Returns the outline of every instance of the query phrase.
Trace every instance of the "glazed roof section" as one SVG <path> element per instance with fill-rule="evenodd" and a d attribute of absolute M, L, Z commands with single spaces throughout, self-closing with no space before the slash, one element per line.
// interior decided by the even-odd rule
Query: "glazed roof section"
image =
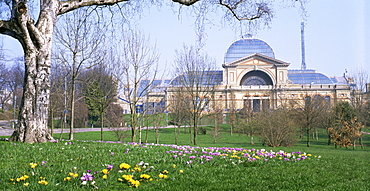
<path fill-rule="evenodd" d="M 294 84 L 335 84 L 330 78 L 325 75 L 321 73 L 316 72 L 316 70 L 308 69 L 306 70 L 288 70 L 288 77 L 290 81 Z"/>
<path fill-rule="evenodd" d="M 239 40 L 236 41 L 230 45 L 225 55 L 225 63 L 228 63 L 239 59 L 252 54 L 257 53 L 268 56 L 268 57 L 275 58 L 274 52 L 273 51 L 271 47 L 265 42 L 259 39 L 252 38 L 252 36 L 247 34 L 247 38 L 243 38 Z"/>
<path fill-rule="evenodd" d="M 148 92 L 163 92 L 165 89 L 169 84 L 171 80 L 167 79 L 158 79 L 152 80 L 144 79 L 139 82 L 139 84 L 137 92 L 139 97 L 141 97 L 146 96 Z"/>
<path fill-rule="evenodd" d="M 210 86 L 219 85 L 222 83 L 223 77 L 223 71 L 221 70 L 214 70 L 212 71 L 198 71 L 200 72 L 193 71 L 185 73 L 175 77 L 170 83 L 170 85 L 175 86 L 188 86 L 194 84 L 198 84 L 202 86 Z"/>

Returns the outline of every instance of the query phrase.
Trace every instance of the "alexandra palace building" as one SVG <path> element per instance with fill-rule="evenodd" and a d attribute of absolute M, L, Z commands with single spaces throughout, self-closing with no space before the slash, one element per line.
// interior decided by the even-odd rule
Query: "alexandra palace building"
<path fill-rule="evenodd" d="M 197 77 L 202 78 L 204 82 L 203 86 L 213 86 L 212 93 L 205 98 L 200 95 L 199 99 L 214 99 L 209 106 L 209 110 L 212 111 L 212 103 L 217 103 L 220 108 L 226 112 L 232 109 L 239 110 L 245 108 L 255 112 L 266 110 L 277 109 L 287 102 L 302 103 L 307 99 L 313 99 L 320 97 L 326 100 L 328 104 L 334 105 L 338 101 L 350 101 L 351 89 L 352 80 L 345 75 L 338 77 L 329 77 L 324 74 L 312 69 L 306 69 L 305 66 L 300 69 L 289 69 L 290 63 L 276 58 L 273 50 L 267 43 L 262 40 L 254 38 L 250 35 L 247 35 L 233 43 L 227 48 L 221 70 L 203 72 L 202 76 L 196 76 L 191 71 L 187 73 L 181 74 L 169 80 L 153 80 L 153 91 L 149 93 L 149 102 L 143 105 L 149 107 L 154 107 L 158 106 L 165 107 L 171 112 L 171 102 L 176 102 L 175 92 L 181 85 L 180 80 Z"/>

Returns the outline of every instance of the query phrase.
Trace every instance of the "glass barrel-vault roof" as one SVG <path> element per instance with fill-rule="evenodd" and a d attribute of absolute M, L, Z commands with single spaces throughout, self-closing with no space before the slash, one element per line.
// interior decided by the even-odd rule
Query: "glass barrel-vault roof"
<path fill-rule="evenodd" d="M 192 86 L 191 84 L 195 85 L 208 86 L 219 85 L 222 83 L 223 77 L 223 71 L 219 70 L 215 71 L 201 71 L 197 72 L 195 71 L 191 71 L 181 75 L 177 76 L 171 81 L 170 85 L 175 86 Z"/>
<path fill-rule="evenodd" d="M 292 81 L 293 84 L 334 84 L 332 80 L 328 77 L 325 75 L 321 73 L 318 73 L 314 70 L 288 70 L 288 77 L 290 81 Z"/>
<path fill-rule="evenodd" d="M 252 54 L 257 53 L 273 58 L 275 58 L 274 52 L 273 51 L 271 47 L 265 42 L 259 39 L 255 39 L 250 35 L 246 35 L 246 37 L 236 41 L 230 45 L 225 55 L 225 63 L 231 62 L 239 59 Z"/>

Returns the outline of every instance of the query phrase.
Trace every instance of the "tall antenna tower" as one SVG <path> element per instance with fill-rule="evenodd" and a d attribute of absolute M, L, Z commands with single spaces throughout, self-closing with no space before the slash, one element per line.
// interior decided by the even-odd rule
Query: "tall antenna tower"
<path fill-rule="evenodd" d="M 302 57 L 301 70 L 306 70 L 305 54 L 305 48 L 304 33 L 304 25 L 305 25 L 303 21 L 301 23 L 301 49 Z"/>

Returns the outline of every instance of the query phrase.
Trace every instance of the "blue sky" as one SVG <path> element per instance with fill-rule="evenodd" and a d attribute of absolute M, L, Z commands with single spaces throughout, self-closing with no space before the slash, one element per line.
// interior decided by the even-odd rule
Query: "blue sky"
<path fill-rule="evenodd" d="M 311 68 L 330 76 L 342 76 L 346 68 L 350 74 L 354 72 L 360 67 L 366 69 L 368 74 L 370 73 L 370 2 L 365 0 L 357 0 L 353 1 L 341 0 L 311 0 L 307 5 L 306 9 L 308 14 L 306 21 L 305 33 L 306 55 L 306 62 L 307 68 Z M 298 8 L 281 8 L 280 4 L 275 7 L 275 16 L 269 29 L 264 29 L 254 32 L 254 37 L 265 41 L 272 47 L 275 53 L 275 57 L 280 60 L 291 63 L 290 68 L 300 68 L 301 62 L 301 37 L 300 33 L 302 17 Z M 172 14 L 170 9 L 158 13 L 152 9 L 150 13 L 141 20 L 141 25 L 147 34 L 151 34 L 151 38 L 155 40 L 161 54 L 161 65 L 167 64 L 171 65 L 176 49 L 181 49 L 182 44 L 194 44 L 196 38 L 193 25 L 194 20 L 183 16 L 180 21 L 176 15 Z M 215 58 L 220 69 L 223 62 L 224 55 L 228 47 L 233 42 L 241 37 L 242 31 L 215 23 L 215 25 L 209 25 L 206 27 L 207 39 L 205 49 L 209 55 Z"/>
<path fill-rule="evenodd" d="M 352 1 L 344 0 L 311 0 L 307 5 L 306 9 L 308 14 L 305 27 L 306 59 L 307 68 L 311 68 L 330 76 L 342 76 L 346 68 L 350 74 L 355 73 L 358 68 L 365 70 L 370 74 L 370 2 L 366 0 L 356 0 Z M 142 18 L 139 22 L 138 28 L 142 29 L 144 33 L 150 35 L 151 40 L 156 43 L 159 52 L 161 56 L 159 65 L 162 70 L 168 70 L 173 62 L 176 49 L 181 49 L 184 44 L 190 45 L 195 44 L 196 36 L 194 30 L 194 18 L 190 18 L 185 15 L 180 15 L 180 20 L 170 7 L 162 7 L 160 12 L 155 6 L 149 10 L 146 10 Z M 275 16 L 269 28 L 253 32 L 254 37 L 265 41 L 272 47 L 275 53 L 275 57 L 280 60 L 291 63 L 290 68 L 300 68 L 301 60 L 301 46 L 300 25 L 302 18 L 298 8 L 281 8 L 278 4 L 275 8 Z M 211 57 L 215 58 L 218 68 L 221 69 L 225 52 L 230 44 L 241 37 L 241 34 L 248 32 L 217 23 L 206 26 L 207 39 L 204 49 Z M 6 38 L 4 42 L 6 53 L 12 55 L 21 55 L 20 47 L 16 41 Z M 218 22 L 218 18 L 213 21 Z"/>

